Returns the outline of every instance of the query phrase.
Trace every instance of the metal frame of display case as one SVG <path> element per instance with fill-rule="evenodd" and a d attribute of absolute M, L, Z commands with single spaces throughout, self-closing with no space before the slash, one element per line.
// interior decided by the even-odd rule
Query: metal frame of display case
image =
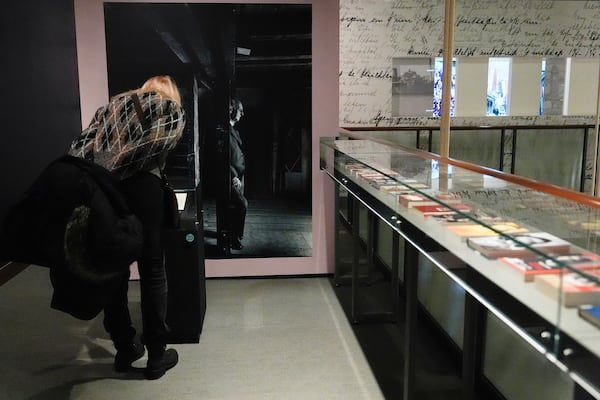
<path fill-rule="evenodd" d="M 391 267 L 390 302 L 388 310 L 367 312 L 361 310 L 359 289 L 363 281 L 372 279 L 371 272 L 374 267 L 375 224 L 374 219 L 376 215 L 380 218 L 379 211 L 372 209 L 370 205 L 357 197 L 347 185 L 349 180 L 343 178 L 339 181 L 335 178 L 337 184 L 345 187 L 350 197 L 348 203 L 348 217 L 346 221 L 340 214 L 339 198 L 336 198 L 337 231 L 343 225 L 342 229 L 347 229 L 352 236 L 352 252 L 351 271 L 349 279 L 351 286 L 351 316 L 354 323 L 369 321 L 395 322 L 399 316 L 398 270 L 399 260 L 398 243 L 401 233 L 395 229 L 393 233 L 393 242 L 394 242 Z M 359 254 L 362 247 L 360 232 L 359 204 L 369 209 L 367 224 L 366 253 L 367 271 L 366 276 L 361 276 Z M 343 284 L 345 280 L 342 273 L 337 268 L 334 274 L 334 283 L 339 286 Z M 339 248 L 336 254 L 340 253 Z M 339 241 L 336 240 L 336 246 Z"/>
<path fill-rule="evenodd" d="M 346 150 L 338 145 L 349 140 L 337 141 L 330 138 L 322 140 L 321 167 L 334 179 L 336 187 L 348 191 L 350 204 L 363 204 L 376 219 L 387 224 L 404 244 L 404 276 L 403 285 L 405 306 L 402 311 L 405 323 L 404 362 L 404 399 L 412 399 L 415 392 L 415 357 L 416 321 L 419 301 L 417 291 L 419 257 L 425 257 L 465 291 L 464 335 L 462 353 L 462 377 L 465 400 L 475 398 L 476 387 L 482 376 L 482 358 L 486 316 L 491 313 L 561 371 L 566 373 L 573 382 L 573 399 L 600 398 L 599 381 L 594 374 L 600 364 L 598 350 L 590 348 L 600 337 L 599 331 L 589 345 L 584 335 L 578 337 L 577 329 L 569 331 L 563 324 L 573 323 L 572 312 L 565 312 L 561 303 L 538 296 L 516 296 L 504 277 L 497 278 L 488 273 L 486 262 L 478 253 L 468 248 L 463 241 L 434 228 L 435 222 L 415 212 L 391 202 L 376 189 L 344 170 L 339 161 L 345 159 L 358 162 L 378 173 L 386 171 L 389 166 L 374 153 Z M 474 166 L 478 174 L 510 181 L 511 185 L 522 185 L 529 190 L 542 192 L 595 209 L 600 204 L 596 198 L 527 180 Z M 397 152 L 400 159 L 404 155 L 438 160 L 443 169 L 450 166 L 460 169 L 473 166 L 454 160 L 445 160 L 427 153 L 378 142 L 379 150 Z M 352 265 L 352 322 L 361 322 L 361 316 L 356 306 L 360 302 L 358 264 L 355 254 Z M 467 267 L 459 271 L 449 268 L 430 251 L 445 249 L 463 261 Z M 350 225 L 354 249 L 358 248 L 359 235 L 356 217 L 351 215 Z M 533 304 L 528 303 L 529 297 L 546 305 L 554 305 L 554 309 L 542 311 Z M 502 232 L 495 232 L 527 248 L 526 244 Z M 588 334 L 594 335 L 596 327 L 582 325 Z M 431 191 L 414 189 L 414 191 L 433 198 Z M 452 209 L 452 205 L 437 199 L 439 205 Z M 370 233 L 366 241 L 368 249 L 373 246 Z M 394 258 L 398 256 L 398 244 L 394 240 Z M 392 296 L 392 310 L 398 310 L 393 303 L 398 300 Z M 339 204 L 336 208 L 336 218 L 340 219 Z M 540 253 L 552 260 L 555 255 Z M 490 228 L 483 221 L 472 221 Z M 399 283 L 391 282 L 393 290 Z M 372 252 L 367 251 L 368 258 L 372 258 Z M 397 269 L 390 276 L 398 276 Z M 444 185 L 443 189 L 453 189 Z"/>

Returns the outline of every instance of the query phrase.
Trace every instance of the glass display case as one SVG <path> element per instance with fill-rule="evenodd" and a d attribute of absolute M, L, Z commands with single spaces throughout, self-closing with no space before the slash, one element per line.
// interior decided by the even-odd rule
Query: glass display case
<path fill-rule="evenodd" d="M 401 314 L 407 325 L 407 342 L 414 335 L 410 327 L 417 303 L 423 306 L 461 350 L 465 392 L 474 391 L 474 375 L 484 376 L 507 398 L 511 398 L 511 386 L 517 378 L 523 383 L 523 373 L 527 370 L 529 383 L 539 381 L 532 398 L 582 399 L 600 397 L 600 378 L 597 374 L 600 356 L 600 201 L 593 197 L 523 179 L 421 151 L 375 141 L 326 138 L 321 140 L 321 168 L 336 181 L 337 216 L 346 229 L 336 229 L 336 250 L 343 251 L 339 233 L 345 231 L 354 238 L 349 251 L 358 252 L 360 242 L 365 250 L 351 258 L 336 257 L 336 279 L 346 267 L 350 268 L 353 280 L 360 280 L 361 259 L 371 259 L 376 252 L 379 263 L 391 270 L 393 292 L 402 285 L 406 304 Z M 404 361 L 407 385 L 414 383 L 411 357 L 408 353 Z M 392 294 L 390 313 L 397 313 L 396 298 Z M 358 304 L 360 297 L 357 289 L 352 291 Z M 544 371 L 531 371 L 531 366 L 540 366 Z M 353 210 L 367 210 L 364 217 Z"/>

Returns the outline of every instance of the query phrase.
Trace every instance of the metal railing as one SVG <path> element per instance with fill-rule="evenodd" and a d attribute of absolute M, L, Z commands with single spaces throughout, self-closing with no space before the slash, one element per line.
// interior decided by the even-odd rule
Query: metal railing
<path fill-rule="evenodd" d="M 594 127 L 594 125 L 576 125 L 495 126 L 455 126 L 451 128 L 449 157 L 532 179 L 588 194 L 593 194 L 594 190 Z M 373 139 L 381 139 L 397 144 L 439 154 L 440 126 L 420 127 L 351 127 L 341 128 L 341 132 L 355 132 Z"/>

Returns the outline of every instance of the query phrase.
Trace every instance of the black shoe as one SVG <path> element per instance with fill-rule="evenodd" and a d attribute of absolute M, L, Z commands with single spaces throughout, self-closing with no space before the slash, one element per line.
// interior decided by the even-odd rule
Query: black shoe
<path fill-rule="evenodd" d="M 147 366 L 144 372 L 146 379 L 153 380 L 157 379 L 163 376 L 166 372 L 168 370 L 174 367 L 178 362 L 178 352 L 174 349 L 167 349 L 159 356 L 150 356 L 147 363 Z"/>
<path fill-rule="evenodd" d="M 240 250 L 244 247 L 239 239 L 233 239 L 231 243 L 231 248 L 236 250 Z"/>
<path fill-rule="evenodd" d="M 141 358 L 145 353 L 145 349 L 143 345 L 138 343 L 133 343 L 130 348 L 118 350 L 115 358 L 114 365 L 115 371 L 120 372 L 126 372 L 130 368 L 132 363 Z"/>

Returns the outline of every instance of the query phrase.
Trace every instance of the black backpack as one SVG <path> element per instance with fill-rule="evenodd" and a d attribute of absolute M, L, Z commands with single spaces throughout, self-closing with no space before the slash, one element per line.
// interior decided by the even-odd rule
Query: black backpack
<path fill-rule="evenodd" d="M 141 222 L 130 211 L 125 200 L 119 190 L 119 179 L 108 170 L 92 162 L 81 158 L 64 155 L 51 163 L 44 169 L 22 198 L 7 214 L 0 231 L 0 259 L 48 267 L 52 269 L 52 276 L 68 276 L 70 280 L 84 288 L 88 285 L 100 288 L 122 278 L 129 270 L 129 266 L 140 257 L 143 239 Z M 81 315 L 68 311 L 79 318 L 87 319 L 102 309 L 96 309 Z M 53 278 L 53 286 L 57 287 Z"/>

